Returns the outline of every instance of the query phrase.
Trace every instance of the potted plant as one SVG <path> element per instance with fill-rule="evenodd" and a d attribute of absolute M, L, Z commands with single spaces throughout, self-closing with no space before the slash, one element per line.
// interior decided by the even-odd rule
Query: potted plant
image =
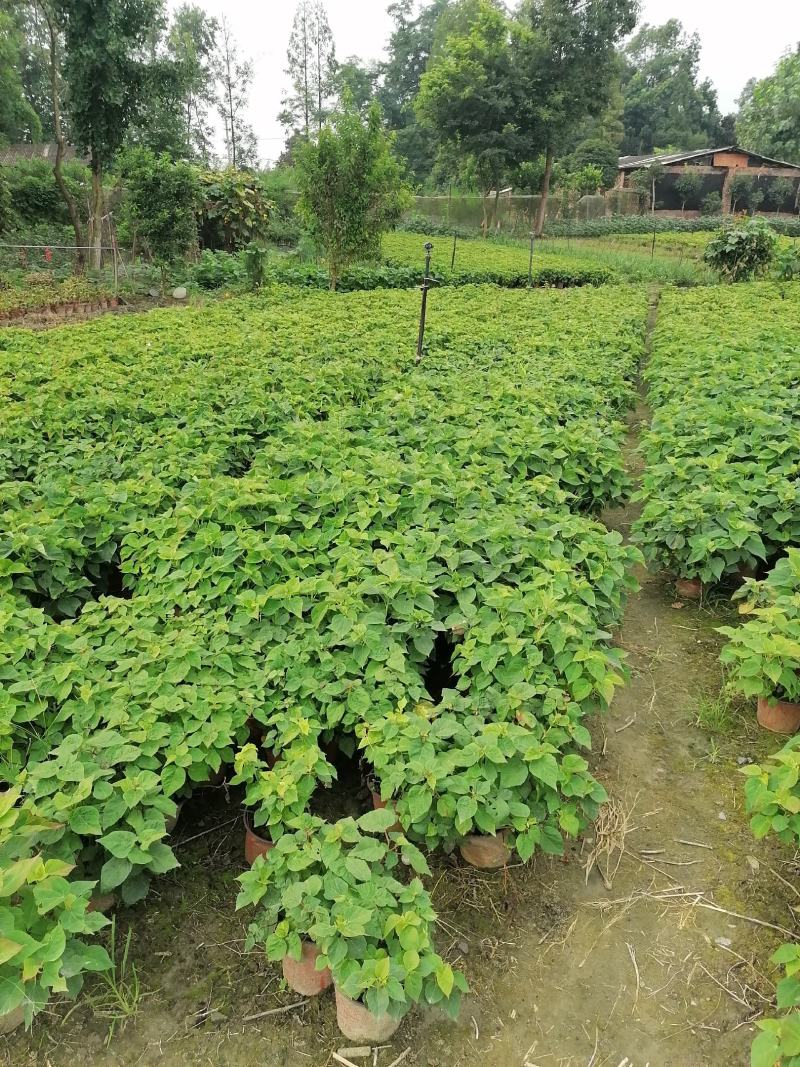
<path fill-rule="evenodd" d="M 246 941 L 246 949 L 262 943 L 269 959 L 281 963 L 285 980 L 292 989 L 305 996 L 316 996 L 333 984 L 330 972 L 325 966 L 317 967 L 321 950 L 310 940 L 309 933 L 322 906 L 324 866 L 317 852 L 319 832 L 324 825 L 321 819 L 308 815 L 300 820 L 303 824 L 301 829 L 286 832 L 274 847 L 256 859 L 251 869 L 240 877 L 242 887 L 237 900 L 237 909 L 249 904 L 258 904 L 257 918 L 250 925 Z"/>
<path fill-rule="evenodd" d="M 230 780 L 232 785 L 245 784 L 245 857 L 251 865 L 257 857 L 269 852 L 282 835 L 306 813 L 311 798 L 318 785 L 329 786 L 335 777 L 335 770 L 325 759 L 314 737 L 295 740 L 284 752 L 280 760 L 271 767 L 267 758 L 260 755 L 255 745 L 247 744 L 237 754 L 234 761 L 235 776 Z M 264 833 L 256 832 L 262 827 L 266 828 Z"/>
<path fill-rule="evenodd" d="M 741 601 L 739 611 L 747 619 L 741 627 L 723 627 L 718 631 L 730 639 L 721 652 L 722 662 L 731 669 L 729 684 L 747 697 L 758 697 L 758 722 L 772 732 L 791 734 L 800 729 L 800 594 L 800 550 L 790 548 L 786 557 L 780 560 L 763 581 L 746 580 L 743 586 L 734 596 Z"/>
<path fill-rule="evenodd" d="M 417 877 L 406 885 L 393 872 L 404 871 L 400 858 L 417 873 L 430 873 L 423 855 L 400 834 L 387 834 L 393 813 L 377 809 L 356 820 L 345 818 L 332 825 L 307 815 L 300 828 L 283 834 L 267 857 L 258 858 L 251 870 L 240 876 L 242 887 L 236 906 L 256 905 L 260 911 L 248 934 L 249 944 L 262 943 L 269 958 L 282 961 L 285 977 L 292 986 L 317 991 L 327 983 L 327 970 L 337 986 L 337 1009 L 341 1029 L 350 1039 L 376 1041 L 390 1037 L 404 1014 L 420 999 L 457 1009 L 458 992 L 466 988 L 464 978 L 455 974 L 433 951 L 430 938 L 435 916 L 428 896 Z"/>
<path fill-rule="evenodd" d="M 544 724 L 531 714 L 520 713 L 519 721 L 496 723 L 474 714 L 461 717 L 445 708 L 422 704 L 362 727 L 362 747 L 381 780 L 383 789 L 397 797 L 394 810 L 408 836 L 425 842 L 428 848 L 459 846 L 465 859 L 485 867 L 504 866 L 514 849 L 524 862 L 538 849 L 555 853 L 563 852 L 563 834 L 576 835 L 595 815 L 606 798 L 604 789 L 589 773 L 585 759 L 564 749 L 576 742 L 588 744 L 588 732 L 565 710 Z"/>

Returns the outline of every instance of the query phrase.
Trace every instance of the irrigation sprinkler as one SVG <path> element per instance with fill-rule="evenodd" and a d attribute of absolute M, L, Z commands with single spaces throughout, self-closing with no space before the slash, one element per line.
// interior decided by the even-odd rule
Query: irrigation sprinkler
<path fill-rule="evenodd" d="M 422 359 L 424 338 L 426 321 L 427 301 L 427 295 L 430 288 L 431 279 L 430 275 L 431 255 L 433 248 L 433 244 L 428 241 L 425 245 L 426 256 L 424 277 L 421 288 L 422 294 L 421 311 L 416 356 L 416 364 L 420 363 Z"/>
<path fill-rule="evenodd" d="M 528 288 L 532 288 L 532 272 L 534 252 L 535 232 L 531 230 L 530 235 L 530 253 L 529 260 L 528 283 Z"/>
<path fill-rule="evenodd" d="M 456 253 L 457 234 L 458 233 L 454 232 L 453 237 L 453 244 L 451 260 L 451 272 L 454 268 Z"/>

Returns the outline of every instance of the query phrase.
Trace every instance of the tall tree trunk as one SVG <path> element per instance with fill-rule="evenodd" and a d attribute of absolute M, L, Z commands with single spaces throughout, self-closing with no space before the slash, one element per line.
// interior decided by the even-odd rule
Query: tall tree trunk
<path fill-rule="evenodd" d="M 494 217 L 493 221 L 495 230 L 499 230 L 499 213 L 500 181 L 498 180 L 496 184 L 494 204 Z"/>
<path fill-rule="evenodd" d="M 92 192 L 91 215 L 92 219 L 91 266 L 96 270 L 100 270 L 102 265 L 102 233 L 103 209 L 102 166 L 93 148 L 92 150 L 91 166 L 92 184 Z"/>
<path fill-rule="evenodd" d="M 538 238 L 542 236 L 546 215 L 549 192 L 554 160 L 554 151 L 552 147 L 548 147 L 546 153 L 545 169 L 542 184 L 540 202 L 537 211 L 536 221 L 534 229 L 535 234 Z"/>
<path fill-rule="evenodd" d="M 48 9 L 43 5 L 42 10 L 48 28 L 49 46 L 50 83 L 53 111 L 54 130 L 57 148 L 53 171 L 56 184 L 66 205 L 74 232 L 76 248 L 75 267 L 76 273 L 82 273 L 86 261 L 82 223 L 76 203 L 63 177 L 62 166 L 65 149 L 65 142 L 61 112 L 57 70 L 58 40 L 54 22 Z"/>

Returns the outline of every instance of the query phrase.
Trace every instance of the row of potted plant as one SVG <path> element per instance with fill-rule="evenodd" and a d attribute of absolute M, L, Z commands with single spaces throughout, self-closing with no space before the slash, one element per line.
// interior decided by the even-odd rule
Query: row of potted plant
<path fill-rule="evenodd" d="M 649 561 L 672 573 L 679 581 L 680 594 L 698 598 L 706 585 L 751 574 L 800 539 L 800 459 L 797 448 L 798 416 L 796 401 L 796 313 L 791 302 L 781 300 L 772 284 L 756 284 L 719 290 L 663 295 L 651 360 L 645 374 L 654 411 L 652 425 L 642 441 L 646 464 L 640 495 L 644 511 L 635 526 L 635 537 Z"/>

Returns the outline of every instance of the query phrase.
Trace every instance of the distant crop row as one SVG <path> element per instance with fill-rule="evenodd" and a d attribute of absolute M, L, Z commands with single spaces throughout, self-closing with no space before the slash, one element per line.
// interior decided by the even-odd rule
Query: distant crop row
<path fill-rule="evenodd" d="M 286 289 L 197 311 L 157 312 L 55 331 L 44 340 L 14 329 L 0 335 L 0 488 L 4 519 L 0 545 L 0 774 L 16 790 L 0 812 L 0 853 L 7 871 L 4 945 L 0 1015 L 22 1005 L 29 1019 L 53 992 L 77 993 L 83 972 L 109 965 L 104 948 L 86 939 L 106 922 L 89 901 L 113 892 L 129 904 L 145 896 L 151 879 L 177 864 L 167 837 L 181 799 L 221 771 L 245 787 L 250 824 L 268 852 L 242 879 L 241 906 L 259 904 L 250 937 L 274 958 L 298 956 L 312 940 L 343 994 L 376 1012 L 400 1016 L 418 999 L 455 1007 L 464 982 L 432 948 L 433 912 L 423 884 L 397 871 L 398 854 L 418 876 L 428 873 L 424 852 L 492 834 L 525 860 L 536 850 L 556 852 L 594 816 L 605 795 L 578 751 L 590 744 L 584 714 L 609 703 L 625 672 L 610 635 L 619 623 L 637 553 L 590 516 L 628 488 L 619 447 L 643 339 L 645 295 L 611 290 L 529 294 L 465 289 L 432 299 L 423 364 L 413 363 L 419 300 L 415 292 L 335 296 Z M 390 809 L 330 824 L 315 813 L 314 800 L 336 775 L 332 748 L 359 755 L 371 788 Z"/>

